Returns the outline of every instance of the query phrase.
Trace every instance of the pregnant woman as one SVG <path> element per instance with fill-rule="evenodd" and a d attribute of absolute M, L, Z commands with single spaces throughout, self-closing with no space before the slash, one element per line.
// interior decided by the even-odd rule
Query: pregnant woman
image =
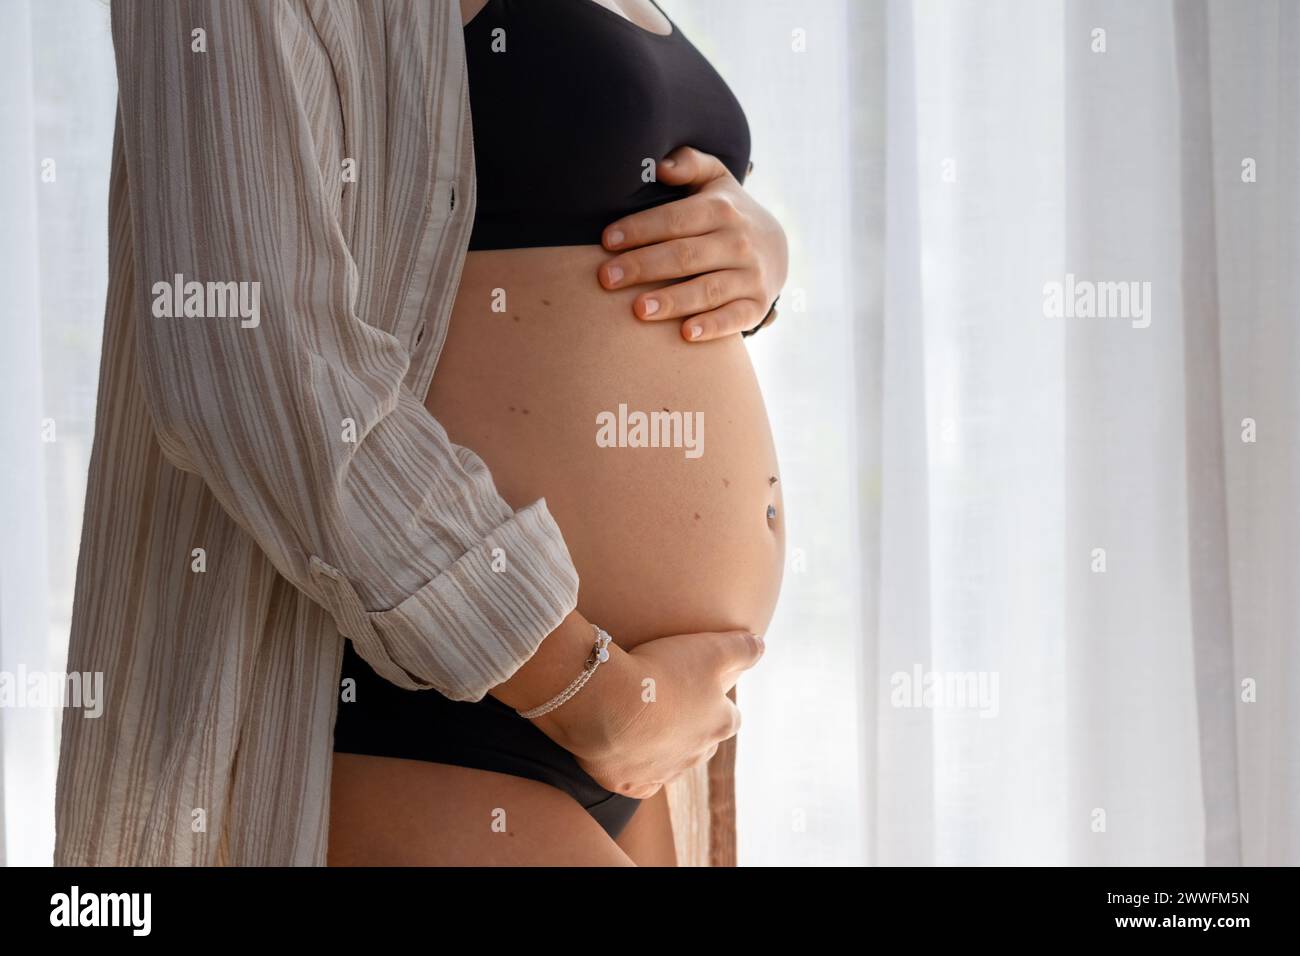
<path fill-rule="evenodd" d="M 456 444 L 471 448 L 487 464 L 499 493 L 517 510 L 543 498 L 563 533 L 580 581 L 578 613 L 607 632 L 622 652 L 664 636 L 735 630 L 763 634 L 775 606 L 783 559 L 783 521 L 778 468 L 764 406 L 740 331 L 759 323 L 772 299 L 741 230 L 730 229 L 748 162 L 749 134 L 743 111 L 719 76 L 668 17 L 649 0 L 462 1 L 477 173 L 477 202 L 468 255 L 426 406 Z M 406 691 L 377 677 L 348 643 L 342 676 L 357 681 L 356 701 L 341 703 L 336 724 L 329 849 L 332 864 L 673 864 L 673 841 L 663 789 L 643 801 L 607 790 L 568 752 L 503 700 L 453 701 L 433 691 Z"/>
<path fill-rule="evenodd" d="M 780 485 L 764 411 L 739 333 L 768 322 L 787 264 L 781 227 L 740 186 L 749 148 L 745 117 L 721 80 L 650 0 L 366 0 L 115 0 L 109 8 L 119 89 L 109 199 L 109 274 L 97 409 L 66 671 L 103 676 L 99 719 L 63 719 L 56 801 L 56 865 L 593 864 L 733 862 L 729 762 L 740 713 L 728 694 L 761 654 L 782 565 Z"/>

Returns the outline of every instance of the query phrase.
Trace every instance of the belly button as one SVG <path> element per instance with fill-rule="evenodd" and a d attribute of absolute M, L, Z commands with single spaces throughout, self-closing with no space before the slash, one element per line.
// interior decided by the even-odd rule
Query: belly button
<path fill-rule="evenodd" d="M 769 504 L 767 508 L 766 516 L 769 521 L 774 520 L 777 515 L 777 510 L 774 504 Z"/>

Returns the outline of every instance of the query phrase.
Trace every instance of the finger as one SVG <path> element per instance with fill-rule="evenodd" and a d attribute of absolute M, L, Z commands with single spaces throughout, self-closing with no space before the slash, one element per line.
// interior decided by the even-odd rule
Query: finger
<path fill-rule="evenodd" d="M 602 233 L 602 246 L 611 251 L 627 250 L 676 238 L 702 235 L 739 224 L 741 216 L 733 201 L 721 191 L 714 191 L 707 193 L 697 193 L 672 202 L 661 204 L 619 219 L 609 224 Z"/>
<path fill-rule="evenodd" d="M 713 180 L 731 175 L 724 163 L 716 156 L 689 146 L 682 146 L 672 151 L 656 164 L 656 178 L 671 185 L 701 187 Z"/>
<path fill-rule="evenodd" d="M 768 313 L 764 315 L 761 327 L 766 328 L 775 324 L 779 317 L 779 311 L 774 304 L 769 307 Z M 755 328 L 753 325 L 749 328 Z"/>
<path fill-rule="evenodd" d="M 754 300 L 748 299 L 734 300 L 719 308 L 687 319 L 682 325 L 682 337 L 693 343 L 705 342 L 738 333 L 757 324 L 763 317 L 762 306 Z"/>
<path fill-rule="evenodd" d="M 743 270 L 723 270 L 708 273 L 685 282 L 659 288 L 639 295 L 632 303 L 633 314 L 642 319 L 657 321 L 686 318 L 715 310 L 732 301 L 742 298 L 754 285 L 749 274 Z"/>
<path fill-rule="evenodd" d="M 725 717 L 716 735 L 720 743 L 737 735 L 742 723 L 741 711 L 732 700 L 723 698 L 727 706 Z"/>
<path fill-rule="evenodd" d="M 762 638 L 748 631 L 742 630 L 708 633 L 693 635 L 693 639 L 713 657 L 707 663 L 716 674 L 725 675 L 742 671 L 754 666 L 762 656 L 766 646 Z"/>
<path fill-rule="evenodd" d="M 741 231 L 714 231 L 706 235 L 673 239 L 639 248 L 615 257 L 602 264 L 598 271 L 598 280 L 605 288 L 610 290 L 665 280 L 682 279 L 721 269 L 747 267 L 753 262 L 747 239 Z"/>
<path fill-rule="evenodd" d="M 646 800 L 653 796 L 661 789 L 662 784 L 656 784 L 636 786 L 628 785 L 622 788 L 623 795 L 638 800 Z"/>

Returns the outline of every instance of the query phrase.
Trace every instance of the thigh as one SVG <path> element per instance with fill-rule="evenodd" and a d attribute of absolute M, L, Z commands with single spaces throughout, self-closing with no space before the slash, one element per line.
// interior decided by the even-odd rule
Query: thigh
<path fill-rule="evenodd" d="M 630 821 L 617 838 L 617 844 L 631 859 L 638 866 L 672 867 L 677 865 L 676 854 L 666 793 L 662 787 L 659 792 L 641 803 Z"/>
<path fill-rule="evenodd" d="M 636 865 L 570 795 L 534 780 L 486 771 L 420 761 L 339 753 L 333 757 L 328 865 L 339 866 L 628 866 Z"/>

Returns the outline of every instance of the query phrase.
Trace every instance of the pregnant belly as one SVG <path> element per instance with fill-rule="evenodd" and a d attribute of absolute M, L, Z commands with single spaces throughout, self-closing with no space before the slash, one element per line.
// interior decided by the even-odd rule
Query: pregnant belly
<path fill-rule="evenodd" d="M 500 493 L 516 509 L 543 497 L 561 529 L 580 577 L 579 611 L 627 646 L 665 635 L 740 628 L 763 634 L 775 607 L 783 563 L 783 517 L 777 461 L 760 391 L 741 336 L 696 345 L 681 340 L 678 321 L 644 323 L 631 316 L 630 301 L 647 287 L 610 293 L 599 286 L 594 275 L 608 254 L 596 246 L 476 251 L 467 256 L 452 319 L 426 404 L 453 441 L 474 451 L 488 464 Z"/>

